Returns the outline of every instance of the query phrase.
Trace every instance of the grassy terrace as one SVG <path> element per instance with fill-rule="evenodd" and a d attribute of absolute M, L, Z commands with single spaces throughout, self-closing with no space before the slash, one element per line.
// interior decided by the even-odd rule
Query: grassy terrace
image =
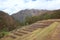
<path fill-rule="evenodd" d="M 43 28 L 39 28 L 36 30 L 34 30 L 34 31 L 23 36 L 17 36 L 16 34 L 16 39 L 13 39 L 10 37 L 3 38 L 2 40 L 46 40 L 48 38 L 45 36 L 49 36 L 50 33 L 50 36 L 53 32 L 51 31 L 54 31 L 59 24 L 59 22 L 55 22 L 51 24 L 47 27 Z M 37 27 L 37 26 L 36 25 L 36 27 Z M 24 29 L 24 28 L 23 27 L 23 29 Z M 14 36 L 15 36 L 15 35 L 14 34 Z"/>
<path fill-rule="evenodd" d="M 21 40 L 35 40 L 33 39 L 38 40 L 45 40 L 44 37 L 51 33 L 57 26 L 59 23 L 58 22 L 54 22 L 54 23 L 50 25 L 50 26 L 45 28 L 42 30 L 40 31 L 38 28 L 39 31 L 37 33 L 37 31 L 33 34 L 29 36 L 24 39 Z"/>

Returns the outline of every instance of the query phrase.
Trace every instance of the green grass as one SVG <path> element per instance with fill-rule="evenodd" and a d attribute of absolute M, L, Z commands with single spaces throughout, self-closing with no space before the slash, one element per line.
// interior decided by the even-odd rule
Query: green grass
<path fill-rule="evenodd" d="M 9 33 L 5 28 L 1 30 L 0 31 L 0 38 L 4 37 L 4 36 L 9 34 Z"/>
<path fill-rule="evenodd" d="M 4 37 L 4 36 L 9 34 L 9 32 L 3 32 L 5 31 L 1 32 L 0 33 L 0 38 Z"/>

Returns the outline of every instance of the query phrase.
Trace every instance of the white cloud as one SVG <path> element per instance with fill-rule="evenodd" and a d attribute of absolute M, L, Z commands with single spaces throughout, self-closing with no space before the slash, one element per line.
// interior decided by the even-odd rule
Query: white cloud
<path fill-rule="evenodd" d="M 55 9 L 59 9 L 60 7 L 60 0 L 34 0 L 36 1 L 32 0 L 0 0 L 0 10 L 6 11 L 7 12 L 11 14 L 23 9 L 33 9 L 31 8 L 40 9 L 51 9 L 49 10 Z"/>

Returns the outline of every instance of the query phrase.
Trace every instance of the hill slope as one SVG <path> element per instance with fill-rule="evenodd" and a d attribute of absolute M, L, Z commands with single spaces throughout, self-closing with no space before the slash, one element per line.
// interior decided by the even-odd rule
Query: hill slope
<path fill-rule="evenodd" d="M 17 21 L 21 23 L 21 25 L 24 24 L 22 25 L 26 25 L 34 23 L 37 21 L 48 19 L 60 19 L 60 10 L 51 10 L 53 11 L 49 10 L 42 10 L 30 9 L 32 10 L 25 9 L 27 10 L 22 10 L 18 12 L 17 13 L 12 15 L 13 18 Z"/>
<path fill-rule="evenodd" d="M 39 15 L 43 14 L 47 12 L 47 10 L 43 10 L 31 9 L 30 10 L 28 9 L 24 10 L 22 10 L 14 14 L 12 14 L 12 17 L 16 20 L 22 23 L 26 21 L 26 17 L 38 16 Z"/>
<path fill-rule="evenodd" d="M 2 11 L 0 11 L 0 38 L 4 36 L 4 35 L 8 33 L 5 32 L 8 32 L 16 28 L 17 28 L 18 24 L 11 16 L 6 13 Z"/>
<path fill-rule="evenodd" d="M 60 35 L 59 31 L 60 33 L 59 29 L 60 31 L 59 23 L 60 25 L 60 19 L 51 19 L 47 20 L 39 21 L 31 25 L 30 24 L 28 28 L 28 26 L 20 28 L 9 33 L 10 34 L 1 39 L 2 40 L 60 40 L 59 36 L 60 38 L 59 34 Z M 56 38 L 55 39 L 55 37 L 56 37 Z"/>
<path fill-rule="evenodd" d="M 6 28 L 7 31 L 8 29 L 8 31 L 13 29 L 16 28 L 17 24 L 15 20 L 9 15 L 6 13 L 2 11 L 0 11 L 0 30 L 4 28 Z"/>

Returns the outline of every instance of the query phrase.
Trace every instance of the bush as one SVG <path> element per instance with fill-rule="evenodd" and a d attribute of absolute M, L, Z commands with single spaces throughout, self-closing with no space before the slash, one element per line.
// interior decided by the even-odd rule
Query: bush
<path fill-rule="evenodd" d="M 8 34 L 8 32 L 0 32 L 0 38 L 1 38 Z"/>

